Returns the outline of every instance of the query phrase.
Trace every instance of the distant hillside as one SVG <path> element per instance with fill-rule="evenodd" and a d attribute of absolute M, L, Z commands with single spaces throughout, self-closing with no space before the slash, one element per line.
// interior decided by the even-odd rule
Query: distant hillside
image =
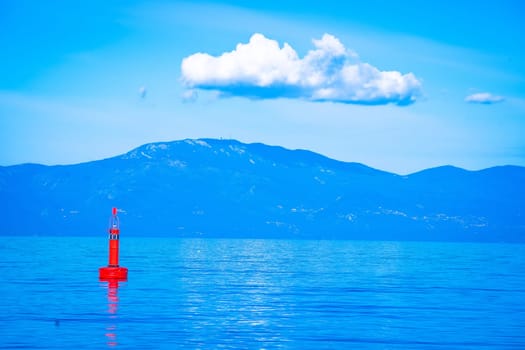
<path fill-rule="evenodd" d="M 187 237 L 251 237 L 274 238 L 484 241 L 525 242 L 525 168 L 513 166 L 496 167 L 474 172 L 448 166 L 430 169 L 406 176 L 380 171 L 361 164 L 336 161 L 312 152 L 257 144 L 245 144 L 232 140 L 200 139 L 148 144 L 117 157 L 86 163 L 64 166 L 23 165 L 0 167 L 0 235 L 104 235 L 111 206 L 120 208 L 122 235 L 133 235 Z"/>

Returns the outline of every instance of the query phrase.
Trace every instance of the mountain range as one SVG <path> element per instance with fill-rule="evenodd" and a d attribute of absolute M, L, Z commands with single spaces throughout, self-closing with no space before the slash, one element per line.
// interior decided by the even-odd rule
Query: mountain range
<path fill-rule="evenodd" d="M 525 242 L 525 168 L 517 166 L 500 166 L 477 171 L 470 171 L 450 166 L 438 167 L 403 176 L 371 168 L 362 164 L 337 161 L 307 150 L 292 150 L 258 143 L 246 144 L 233 140 L 201 139 L 146 144 L 117 157 L 79 164 L 52 166 L 29 164 L 0 167 L 0 235 L 105 235 L 111 207 L 118 207 L 122 235 L 141 236 L 315 239 L 406 240 L 505 242 Z"/>

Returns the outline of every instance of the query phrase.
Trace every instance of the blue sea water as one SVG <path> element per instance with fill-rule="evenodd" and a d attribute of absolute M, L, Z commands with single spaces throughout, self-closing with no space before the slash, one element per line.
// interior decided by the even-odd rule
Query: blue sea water
<path fill-rule="evenodd" d="M 454 243 L 331 241 L 247 240 L 132 238 L 121 238 L 121 265 L 129 268 L 128 282 L 112 283 L 98 281 L 98 267 L 107 265 L 107 242 L 105 234 L 101 238 L 0 237 L 0 348 L 87 349 L 113 348 L 166 349 L 426 349 L 525 349 L 525 245 Z"/>

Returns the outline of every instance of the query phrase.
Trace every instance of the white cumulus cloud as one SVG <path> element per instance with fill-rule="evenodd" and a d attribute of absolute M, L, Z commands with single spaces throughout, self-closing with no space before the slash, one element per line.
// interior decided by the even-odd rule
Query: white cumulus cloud
<path fill-rule="evenodd" d="M 400 105 L 412 104 L 421 93 L 421 82 L 411 73 L 403 74 L 397 71 L 382 71 L 372 65 L 359 61 L 357 54 L 347 49 L 334 35 L 324 34 L 322 38 L 313 40 L 314 47 L 302 59 L 289 44 L 285 43 L 281 47 L 278 42 L 257 33 L 252 36 L 247 44 L 239 43 L 234 50 L 216 57 L 205 53 L 197 53 L 184 58 L 181 65 L 183 83 L 190 89 L 216 90 L 227 96 L 242 96 L 250 98 L 300 98 L 312 101 L 329 101 L 346 103 L 378 105 L 392 103 Z"/>
<path fill-rule="evenodd" d="M 504 97 L 491 94 L 492 93 L 485 92 L 481 92 L 483 93 L 476 93 L 469 95 L 465 98 L 465 101 L 470 103 L 487 104 L 491 104 L 498 103 L 504 101 Z"/>

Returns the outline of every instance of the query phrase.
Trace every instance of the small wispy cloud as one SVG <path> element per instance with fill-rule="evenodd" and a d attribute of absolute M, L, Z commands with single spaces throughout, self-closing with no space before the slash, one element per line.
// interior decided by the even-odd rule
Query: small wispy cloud
<path fill-rule="evenodd" d="M 139 96 L 143 99 L 145 98 L 147 94 L 147 90 L 145 86 L 141 86 L 138 91 Z"/>
<path fill-rule="evenodd" d="M 239 96 L 256 99 L 275 98 L 298 98 L 313 101 L 327 101 L 356 104 L 375 105 L 389 104 L 406 105 L 413 104 L 421 93 L 421 82 L 411 73 L 403 74 L 397 71 L 383 71 L 367 63 L 360 61 L 356 53 L 346 49 L 339 39 L 329 34 L 324 34 L 322 39 L 313 40 L 314 48 L 301 59 L 295 50 L 285 42 L 281 48 L 278 42 L 257 33 L 252 36 L 247 44 L 239 43 L 233 51 L 226 52 L 217 57 L 204 53 L 196 53 L 185 58 L 181 65 L 183 83 L 190 89 L 217 90 L 223 96 Z"/>
<path fill-rule="evenodd" d="M 191 89 L 184 91 L 182 94 L 182 101 L 185 102 L 194 102 L 198 97 L 198 93 L 197 91 L 193 89 Z"/>
<path fill-rule="evenodd" d="M 465 98 L 465 102 L 471 103 L 484 104 L 493 104 L 497 103 L 502 102 L 505 100 L 503 96 L 494 95 L 488 92 L 484 92 L 480 93 L 476 93 L 469 95 Z"/>

